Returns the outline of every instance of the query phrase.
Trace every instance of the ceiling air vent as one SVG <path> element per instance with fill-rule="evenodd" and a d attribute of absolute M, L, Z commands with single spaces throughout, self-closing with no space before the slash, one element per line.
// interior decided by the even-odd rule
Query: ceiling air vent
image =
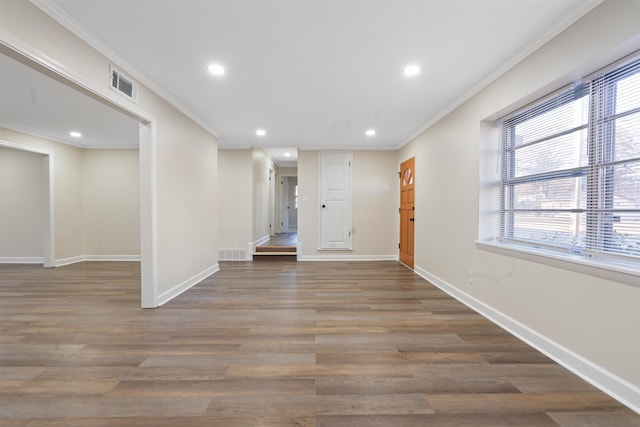
<path fill-rule="evenodd" d="M 114 90 L 122 94 L 136 103 L 137 101 L 138 86 L 128 77 L 124 75 L 118 70 L 111 66 L 110 67 L 110 72 L 111 76 L 110 81 L 110 87 Z"/>

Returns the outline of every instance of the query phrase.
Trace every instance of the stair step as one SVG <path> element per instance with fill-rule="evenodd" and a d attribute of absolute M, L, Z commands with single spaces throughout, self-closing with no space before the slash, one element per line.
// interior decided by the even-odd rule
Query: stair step
<path fill-rule="evenodd" d="M 253 260 L 256 261 L 297 261 L 297 252 L 255 252 L 253 255 Z"/>
<path fill-rule="evenodd" d="M 272 253 L 296 253 L 297 251 L 297 247 L 295 246 L 257 246 L 255 249 L 256 253 L 265 253 L 263 252 Z"/>
<path fill-rule="evenodd" d="M 297 256 L 297 252 L 277 251 L 279 252 L 273 251 L 268 251 L 270 252 L 264 251 L 260 251 L 258 252 L 254 252 L 253 255 L 256 256 Z"/>

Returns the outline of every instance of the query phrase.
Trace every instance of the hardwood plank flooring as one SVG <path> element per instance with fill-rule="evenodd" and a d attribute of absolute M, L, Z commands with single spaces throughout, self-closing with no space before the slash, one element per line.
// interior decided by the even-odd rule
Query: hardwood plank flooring
<path fill-rule="evenodd" d="M 334 427 L 499 426 L 640 426 L 640 416 L 601 392 L 395 262 L 322 263 L 300 262 L 222 262 L 220 271 L 159 309 L 140 310 L 139 264 L 86 262 L 52 269 L 26 265 L 0 265 L 0 426 L 117 426 Z"/>
<path fill-rule="evenodd" d="M 298 235 L 297 232 L 291 232 L 289 233 L 278 233 L 274 236 L 271 236 L 269 240 L 261 245 L 259 246 L 269 246 L 273 247 L 284 246 L 297 246 L 297 239 Z"/>

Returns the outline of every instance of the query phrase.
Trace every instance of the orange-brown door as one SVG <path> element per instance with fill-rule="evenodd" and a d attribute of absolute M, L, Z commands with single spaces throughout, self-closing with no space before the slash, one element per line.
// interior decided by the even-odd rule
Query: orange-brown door
<path fill-rule="evenodd" d="M 415 193 L 415 158 L 411 158 L 401 164 L 400 173 L 400 233 L 399 256 L 400 262 L 411 268 L 414 268 L 414 239 L 415 209 L 414 205 Z"/>

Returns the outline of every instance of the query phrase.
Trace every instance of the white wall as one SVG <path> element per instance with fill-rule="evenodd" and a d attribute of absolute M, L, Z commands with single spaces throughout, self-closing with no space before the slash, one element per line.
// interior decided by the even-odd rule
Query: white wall
<path fill-rule="evenodd" d="M 396 153 L 391 151 L 353 151 L 352 178 L 353 200 L 352 210 L 353 216 L 353 251 L 335 251 L 319 250 L 319 213 L 320 209 L 319 190 L 318 151 L 300 150 L 298 160 L 299 207 L 298 212 L 298 240 L 301 246 L 300 260 L 323 259 L 398 259 L 398 211 L 399 201 L 398 162 Z"/>
<path fill-rule="evenodd" d="M 219 218 L 218 230 L 219 236 L 219 247 L 221 251 L 234 249 L 248 251 L 249 245 L 252 241 L 252 223 L 253 219 L 252 204 L 252 188 L 253 182 L 252 175 L 252 153 L 250 149 L 241 149 L 237 150 L 218 150 L 218 163 L 219 185 L 218 196 Z M 244 258 L 248 257 L 249 253 L 244 253 Z M 230 254 L 229 258 L 234 258 Z"/>
<path fill-rule="evenodd" d="M 481 249 L 473 242 L 478 238 L 479 156 L 482 121 L 490 117 L 496 117 L 595 70 L 624 53 L 640 47 L 639 30 L 640 3 L 636 1 L 610 0 L 605 2 L 464 104 L 401 149 L 399 159 L 407 158 L 413 152 L 416 156 L 416 197 L 415 259 L 416 271 L 515 329 L 545 350 L 623 400 L 640 408 L 640 363 L 640 288 L 626 283 L 609 280 Z M 466 285 L 467 271 L 474 271 L 473 285 Z"/>
<path fill-rule="evenodd" d="M 275 172 L 275 167 L 270 159 L 263 150 L 255 148 L 252 151 L 252 156 L 253 166 L 252 170 L 253 190 L 253 218 L 252 239 L 253 243 L 263 238 L 268 237 L 271 233 L 269 226 L 269 213 L 270 203 L 269 198 L 270 194 L 269 183 L 269 171 L 271 167 Z"/>
<path fill-rule="evenodd" d="M 139 205 L 139 152 L 133 149 L 97 150 L 83 150 L 84 254 L 94 259 L 105 257 L 111 259 L 127 259 L 122 256 L 129 256 L 134 259 L 139 259 L 140 250 Z"/>
<path fill-rule="evenodd" d="M 178 291 L 187 289 L 217 270 L 218 264 L 217 155 L 217 143 L 215 138 L 153 94 L 148 98 L 156 100 L 146 108 L 153 109 L 157 122 L 156 137 L 157 244 L 158 264 L 158 289 L 162 300 L 168 300 Z"/>
<path fill-rule="evenodd" d="M 199 126 L 142 84 L 139 88 L 139 104 L 135 105 L 124 98 L 119 102 L 153 119 L 152 131 L 153 146 L 141 145 L 141 164 L 145 164 L 141 199 L 149 209 L 140 212 L 145 221 L 140 224 L 147 243 L 142 248 L 143 287 L 149 291 L 143 292 L 144 306 L 155 306 L 172 298 L 217 270 L 217 138 Z M 0 0 L 0 26 L 8 35 L 59 64 L 83 80 L 101 88 L 102 93 L 114 94 L 108 89 L 108 72 L 111 61 L 51 18 L 27 0 Z"/>
<path fill-rule="evenodd" d="M 44 224 L 48 219 L 48 195 L 46 189 L 50 182 L 44 167 L 44 155 L 22 150 L 32 150 L 48 153 L 53 171 L 54 241 L 54 266 L 89 259 L 139 259 L 140 249 L 139 204 L 139 167 L 138 150 L 128 149 L 104 150 L 85 150 L 0 127 L 0 139 L 18 148 L 0 148 L 0 171 L 2 178 L 0 185 L 0 210 L 3 214 L 0 223 L 0 257 L 43 257 L 44 239 Z"/>
<path fill-rule="evenodd" d="M 45 211 L 47 204 L 47 198 L 46 187 L 48 179 L 45 173 L 44 164 L 44 155 L 0 146 L 0 261 L 43 262 L 44 252 L 44 225 L 46 220 Z"/>
<path fill-rule="evenodd" d="M 286 176 L 297 176 L 298 172 L 296 167 L 278 167 L 278 172 L 281 177 Z"/>
<path fill-rule="evenodd" d="M 353 151 L 353 228 L 354 250 L 356 240 L 360 241 L 357 246 L 358 252 L 367 250 L 368 254 L 398 257 L 399 227 L 399 183 L 398 174 L 399 166 L 396 156 L 391 151 Z"/>
<path fill-rule="evenodd" d="M 82 199 L 83 185 L 83 154 L 81 149 L 35 137 L 0 127 L 0 140 L 14 144 L 28 150 L 50 153 L 53 172 L 53 198 L 55 202 L 53 212 L 54 220 L 53 227 L 54 243 L 53 247 L 55 264 L 60 264 L 84 255 L 83 228 L 83 203 Z M 9 246 L 13 246 L 16 242 L 9 242 Z"/>
<path fill-rule="evenodd" d="M 277 179 L 280 174 L 280 170 L 261 148 L 251 149 L 223 149 L 219 151 L 218 171 L 219 175 L 219 245 L 221 255 L 228 259 L 237 260 L 238 250 L 245 250 L 245 259 L 251 259 L 250 251 L 251 245 L 268 237 L 271 232 L 269 226 L 270 189 L 269 170 L 273 170 L 273 178 Z M 287 168 L 287 174 L 296 173 L 296 168 Z M 233 254 L 229 250 L 237 250 Z M 276 192 L 278 187 L 274 186 Z"/>

